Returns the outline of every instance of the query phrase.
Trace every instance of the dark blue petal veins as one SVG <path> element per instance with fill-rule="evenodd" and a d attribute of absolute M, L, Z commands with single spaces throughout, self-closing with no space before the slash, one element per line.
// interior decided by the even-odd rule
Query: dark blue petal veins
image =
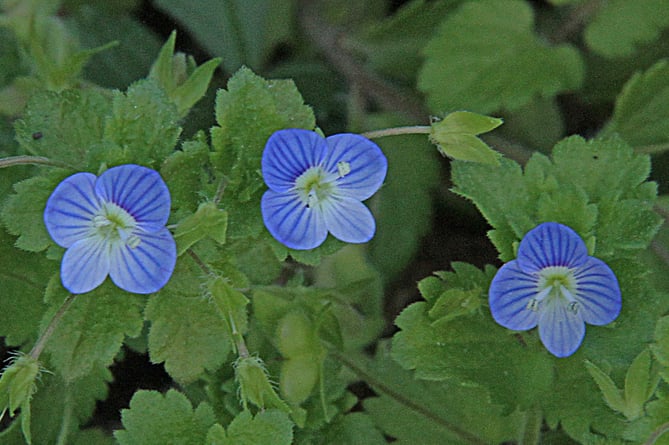
<path fill-rule="evenodd" d="M 578 267 L 587 259 L 587 249 L 584 242 L 574 230 L 564 225 L 552 222 L 548 222 L 539 225 L 527 233 L 523 238 L 519 246 L 517 259 L 520 267 L 528 272 L 535 272 L 544 268 L 554 266 Z"/>

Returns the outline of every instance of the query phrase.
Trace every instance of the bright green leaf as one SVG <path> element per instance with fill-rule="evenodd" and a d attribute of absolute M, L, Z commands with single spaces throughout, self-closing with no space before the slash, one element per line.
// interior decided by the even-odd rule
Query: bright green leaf
<path fill-rule="evenodd" d="M 18 236 L 15 246 L 26 251 L 38 252 L 47 248 L 52 242 L 44 224 L 44 219 L 43 215 L 47 200 L 59 182 L 72 172 L 60 169 L 55 169 L 43 176 L 36 176 L 19 182 L 14 185 L 15 194 L 10 195 L 4 203 L 1 215 L 3 223 L 10 234 Z"/>
<path fill-rule="evenodd" d="M 41 156 L 79 168 L 85 167 L 89 148 L 102 140 L 106 116 L 111 112 L 111 103 L 108 97 L 95 89 L 85 90 L 66 90 L 59 93 L 46 91 L 34 95 L 29 102 L 22 119 L 15 123 L 17 138 L 21 147 L 31 154 Z"/>
<path fill-rule="evenodd" d="M 630 366 L 626 374 L 624 391 L 626 407 L 626 416 L 629 420 L 633 420 L 643 415 L 643 409 L 645 404 L 652 395 L 659 380 L 657 373 L 652 373 L 650 350 L 644 349 L 634 360 Z"/>
<path fill-rule="evenodd" d="M 281 411 L 270 409 L 259 413 L 254 416 L 248 411 L 244 411 L 237 415 L 230 424 L 226 431 L 221 427 L 215 425 L 209 432 L 207 439 L 207 444 L 216 445 L 256 445 L 260 444 L 283 445 L 290 445 L 293 441 L 293 424 L 290 420 L 287 414 Z"/>
<path fill-rule="evenodd" d="M 169 284 L 161 292 L 151 296 L 145 310 L 145 317 L 151 324 L 149 335 L 149 352 L 152 363 L 165 362 L 165 369 L 177 381 L 187 383 L 196 379 L 206 370 L 214 371 L 224 363 L 231 351 L 230 338 L 222 319 L 208 300 L 197 295 L 185 295 L 174 291 Z M 180 275 L 175 272 L 172 281 L 180 281 Z"/>
<path fill-rule="evenodd" d="M 634 52 L 636 46 L 655 40 L 663 29 L 669 26 L 669 17 L 666 13 L 669 9 L 669 0 L 638 0 L 634 1 L 620 0 L 611 0 L 602 5 L 594 18 L 587 27 L 585 31 L 585 41 L 592 50 L 606 57 L 612 58 L 626 56 Z"/>
<path fill-rule="evenodd" d="M 206 185 L 205 168 L 209 166 L 209 145 L 197 137 L 195 140 L 185 142 L 182 146 L 182 150 L 177 150 L 170 155 L 161 166 L 160 172 L 166 182 L 170 191 L 173 208 L 195 212 L 202 198 L 201 191 Z"/>
<path fill-rule="evenodd" d="M 224 244 L 226 240 L 227 222 L 227 211 L 219 209 L 215 203 L 208 202 L 200 204 L 196 213 L 186 218 L 180 222 L 175 233 L 175 238 L 178 247 L 177 252 L 179 256 L 182 254 L 196 243 L 206 238 L 210 238 L 219 244 Z"/>
<path fill-rule="evenodd" d="M 622 392 L 616 385 L 611 378 L 611 377 L 590 361 L 586 361 L 585 364 L 586 368 L 598 386 L 608 406 L 615 411 L 622 413 L 626 412 L 626 402 Z"/>
<path fill-rule="evenodd" d="M 503 108 L 512 110 L 526 104 L 537 95 L 548 97 L 563 91 L 576 88 L 581 84 L 584 74 L 584 69 L 579 53 L 568 44 L 550 48 L 533 31 L 533 13 L 530 4 L 519 0 L 503 1 L 485 0 L 465 3 L 454 13 L 446 17 L 436 34 L 423 51 L 426 59 L 419 75 L 418 87 L 427 94 L 429 107 L 437 112 L 465 109 L 486 113 Z"/>
<path fill-rule="evenodd" d="M 143 306 L 143 300 L 140 296 L 123 292 L 108 280 L 102 285 L 89 293 L 76 296 L 54 330 L 45 349 L 50 355 L 50 362 L 56 372 L 66 381 L 72 382 L 87 375 L 98 366 L 103 367 L 109 366 L 119 351 L 125 338 L 138 336 L 142 329 L 142 321 L 141 310 Z M 54 277 L 47 291 L 46 300 L 52 305 L 42 321 L 42 325 L 46 326 L 63 302 L 68 294 L 57 281 L 60 277 Z"/>
<path fill-rule="evenodd" d="M 130 402 L 130 408 L 122 410 L 122 420 L 124 429 L 115 431 L 114 436 L 121 445 L 163 445 L 168 444 L 191 445 L 199 445 L 204 444 L 208 431 L 216 420 L 213 411 L 209 405 L 202 403 L 194 410 L 189 400 L 181 393 L 171 389 L 164 395 L 156 391 L 137 391 Z"/>
<path fill-rule="evenodd" d="M 170 101 L 165 92 L 152 81 L 144 80 L 131 85 L 126 93 L 116 92 L 113 99 L 113 108 L 111 116 L 106 120 L 104 132 L 105 139 L 121 147 L 126 154 L 129 161 L 150 166 L 156 167 L 173 152 L 181 129 L 178 124 L 179 115 L 174 104 Z"/>

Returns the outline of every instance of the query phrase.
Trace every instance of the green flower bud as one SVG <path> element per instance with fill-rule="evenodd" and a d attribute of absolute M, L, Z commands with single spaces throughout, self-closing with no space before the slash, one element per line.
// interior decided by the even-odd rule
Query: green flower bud
<path fill-rule="evenodd" d="M 457 111 L 447 115 L 443 120 L 434 122 L 431 127 L 430 136 L 431 142 L 435 144 L 442 155 L 447 156 L 453 159 L 488 164 L 498 165 L 500 155 L 477 137 L 478 134 L 489 132 L 503 123 L 500 119 L 463 111 Z"/>
<path fill-rule="evenodd" d="M 248 409 L 249 402 L 262 409 L 271 408 L 276 408 L 287 412 L 291 411 L 287 404 L 278 396 L 270 382 L 266 369 L 261 359 L 257 357 L 240 357 L 235 364 L 235 376 L 240 388 L 240 394 L 244 408 Z"/>
<path fill-rule="evenodd" d="M 21 355 L 15 359 L 11 365 L 5 368 L 0 379 L 0 404 L 3 408 L 3 414 L 9 407 L 9 413 L 12 417 L 16 410 L 21 407 L 28 404 L 35 390 L 35 382 L 40 370 L 39 363 L 32 357 L 25 355 Z"/>

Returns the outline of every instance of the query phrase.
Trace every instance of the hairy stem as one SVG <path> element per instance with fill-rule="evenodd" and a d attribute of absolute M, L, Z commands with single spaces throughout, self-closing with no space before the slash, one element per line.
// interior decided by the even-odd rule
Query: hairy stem
<path fill-rule="evenodd" d="M 383 137 L 403 135 L 412 134 L 429 134 L 431 130 L 431 126 L 406 126 L 404 127 L 397 127 L 370 131 L 362 133 L 361 132 L 361 136 L 371 139 L 379 138 Z"/>
<path fill-rule="evenodd" d="M 659 426 L 644 443 L 643 445 L 651 445 L 655 444 L 658 439 L 665 433 L 669 431 L 669 422 L 668 422 Z"/>
<path fill-rule="evenodd" d="M 0 168 L 4 168 L 9 167 L 20 165 L 44 165 L 56 167 L 69 168 L 71 169 L 72 167 L 64 163 L 40 156 L 18 155 L 20 156 L 12 156 L 4 158 L 0 158 Z"/>
<path fill-rule="evenodd" d="M 54 315 L 48 325 L 35 344 L 29 354 L 33 359 L 38 360 L 49 339 L 52 335 L 58 324 L 75 299 L 77 294 L 70 294 L 63 302 L 58 310 Z"/>
<path fill-rule="evenodd" d="M 518 443 L 520 445 L 536 445 L 540 443 L 541 435 L 541 429 L 543 421 L 543 418 L 541 410 L 538 406 L 534 406 L 527 411 L 523 423 L 523 430 Z"/>

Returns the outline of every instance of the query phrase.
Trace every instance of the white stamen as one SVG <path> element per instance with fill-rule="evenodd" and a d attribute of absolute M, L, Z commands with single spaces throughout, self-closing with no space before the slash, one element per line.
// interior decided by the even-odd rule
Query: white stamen
<path fill-rule="evenodd" d="M 339 161 L 337 164 L 338 173 L 340 178 L 342 178 L 351 172 L 351 168 L 349 163 L 345 161 Z"/>

